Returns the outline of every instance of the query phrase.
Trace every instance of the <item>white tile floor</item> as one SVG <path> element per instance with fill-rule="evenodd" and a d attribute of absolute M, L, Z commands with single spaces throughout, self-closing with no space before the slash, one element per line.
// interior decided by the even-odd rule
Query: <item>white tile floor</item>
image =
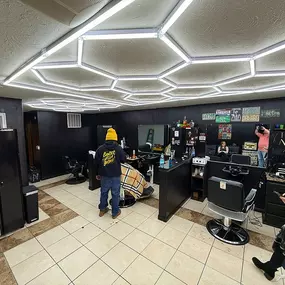
<path fill-rule="evenodd" d="M 249 244 L 245 246 L 235 247 L 217 241 L 207 232 L 206 228 L 190 221 L 174 216 L 167 224 L 157 220 L 157 209 L 141 203 L 127 209 L 122 209 L 121 219 L 113 220 L 109 213 L 99 219 L 97 206 L 99 199 L 99 190 L 89 191 L 86 183 L 75 186 L 61 185 L 45 191 L 77 212 L 79 216 L 49 231 L 6 252 L 5 255 L 19 285 L 71 285 L 181 285 L 263 285 L 270 284 L 258 270 L 251 264 L 251 258 L 255 255 L 265 261 L 270 257 L 271 253 Z M 206 204 L 193 206 L 201 212 L 205 210 Z M 187 202 L 187 207 L 192 207 L 196 201 Z M 282 280 L 274 284 L 284 285 Z"/>

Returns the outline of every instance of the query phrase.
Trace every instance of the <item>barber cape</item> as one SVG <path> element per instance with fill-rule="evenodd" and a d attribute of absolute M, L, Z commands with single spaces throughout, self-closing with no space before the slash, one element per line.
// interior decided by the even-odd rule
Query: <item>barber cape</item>
<path fill-rule="evenodd" d="M 126 163 L 121 163 L 121 172 L 122 170 L 121 179 L 121 191 L 122 189 L 126 191 L 136 199 L 140 198 L 143 193 L 144 189 L 148 187 L 148 184 L 143 175 L 137 170 L 130 165 Z"/>

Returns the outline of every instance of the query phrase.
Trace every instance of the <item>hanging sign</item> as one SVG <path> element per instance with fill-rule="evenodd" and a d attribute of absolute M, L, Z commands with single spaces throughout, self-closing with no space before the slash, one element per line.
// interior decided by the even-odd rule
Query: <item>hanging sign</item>
<path fill-rule="evenodd" d="M 231 111 L 231 122 L 241 122 L 242 118 L 242 109 L 240 108 L 233 108 Z"/>
<path fill-rule="evenodd" d="M 247 107 L 242 109 L 242 122 L 259 122 L 260 118 L 260 107 Z"/>
<path fill-rule="evenodd" d="M 206 113 L 202 114 L 202 120 L 215 120 L 216 114 L 217 113 Z"/>
<path fill-rule="evenodd" d="M 230 124 L 220 124 L 218 130 L 219 130 L 218 133 L 218 139 L 225 140 L 230 140 L 232 135 L 232 125 Z"/>
<path fill-rule="evenodd" d="M 280 117 L 281 114 L 280 109 L 269 109 L 265 110 L 261 110 L 261 117 L 266 118 L 275 118 Z"/>
<path fill-rule="evenodd" d="M 214 122 L 219 123 L 228 123 L 232 120 L 231 119 L 230 115 L 217 115 L 216 117 L 216 121 Z"/>

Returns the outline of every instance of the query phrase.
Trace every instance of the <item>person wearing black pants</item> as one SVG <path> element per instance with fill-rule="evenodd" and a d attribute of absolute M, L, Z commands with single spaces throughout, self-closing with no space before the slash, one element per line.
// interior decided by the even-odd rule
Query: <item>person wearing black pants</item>
<path fill-rule="evenodd" d="M 266 278 L 271 281 L 275 278 L 275 274 L 280 267 L 285 263 L 285 225 L 283 225 L 275 240 L 273 244 L 273 248 L 274 252 L 271 257 L 271 259 L 267 262 L 263 263 L 258 259 L 255 257 L 252 258 L 254 265 L 258 268 L 263 271 Z M 285 196 L 280 196 L 280 198 L 285 204 Z"/>

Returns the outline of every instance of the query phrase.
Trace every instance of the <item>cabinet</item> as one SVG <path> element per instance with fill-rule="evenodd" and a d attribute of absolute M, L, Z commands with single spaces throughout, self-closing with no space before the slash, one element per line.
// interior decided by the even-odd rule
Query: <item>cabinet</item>
<path fill-rule="evenodd" d="M 6 234 L 10 232 L 18 229 L 24 226 L 23 198 L 20 171 L 19 156 L 18 152 L 17 135 L 16 130 L 2 129 L 4 130 L 0 130 L 0 235 Z"/>
<path fill-rule="evenodd" d="M 278 195 L 273 192 L 277 192 L 281 195 L 285 193 L 285 180 L 278 178 L 271 177 L 267 175 L 266 190 L 266 208 L 263 222 L 271 226 L 278 227 L 278 228 L 285 224 L 285 204 L 279 199 Z"/>
<path fill-rule="evenodd" d="M 202 201 L 205 199 L 204 189 L 205 185 L 204 186 L 205 168 L 205 164 L 192 163 L 191 170 L 191 185 L 192 199 Z"/>

